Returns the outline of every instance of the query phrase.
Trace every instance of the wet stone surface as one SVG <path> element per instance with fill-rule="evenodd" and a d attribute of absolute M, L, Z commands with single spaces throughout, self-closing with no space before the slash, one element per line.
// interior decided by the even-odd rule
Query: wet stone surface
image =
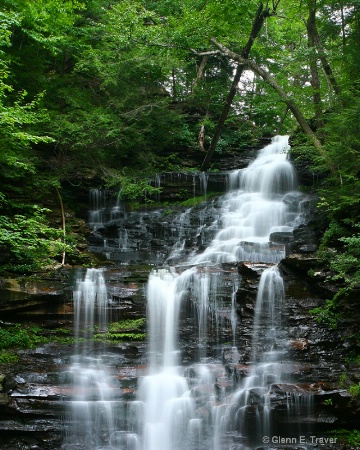
<path fill-rule="evenodd" d="M 225 401 L 230 404 L 233 393 L 250 378 L 254 364 L 265 350 L 272 365 L 281 364 L 281 383 L 270 369 L 264 376 L 269 394 L 273 431 L 280 436 L 298 436 L 300 427 L 319 436 L 336 428 L 357 428 L 360 420 L 360 403 L 347 392 L 349 384 L 359 381 L 359 364 L 344 362 L 352 350 L 351 336 L 358 325 L 356 313 L 350 314 L 349 321 L 332 330 L 317 322 L 308 310 L 321 305 L 337 287 L 328 285 L 314 254 L 317 242 L 315 233 L 307 227 L 300 227 L 292 233 L 274 232 L 270 239 L 274 245 L 286 246 L 288 256 L 279 264 L 285 287 L 285 300 L 278 312 L 281 325 L 272 341 L 275 348 L 269 348 L 268 317 L 260 320 L 255 331 L 256 300 L 260 276 L 272 264 L 260 263 L 228 263 L 199 267 L 198 274 L 190 286 L 182 304 L 177 332 L 182 343 L 179 351 L 179 365 L 194 398 L 198 417 L 208 423 L 212 418 L 208 400 L 212 394 L 216 402 Z M 72 293 L 77 277 L 86 271 L 63 270 L 55 277 L 39 283 L 23 279 L 7 280 L 1 284 L 1 317 L 4 322 L 37 323 L 49 340 L 58 337 L 58 341 L 39 345 L 34 349 L 18 351 L 18 362 L 0 366 L 0 449 L 80 450 L 78 446 L 65 443 L 70 417 L 69 404 L 75 393 L 69 373 L 72 366 L 74 350 L 74 307 Z M 106 227 L 96 226 L 89 239 L 91 249 L 105 258 L 104 273 L 110 322 L 146 317 L 146 292 L 149 274 L 154 267 L 177 265 L 178 273 L 185 271 L 190 255 L 206 248 L 221 225 L 219 221 L 221 203 L 216 199 L 169 216 L 162 209 L 131 214 L 118 210 L 108 219 Z M 125 415 L 129 403 L 136 399 L 140 381 L 148 372 L 148 345 L 146 341 L 109 342 L 105 348 L 99 341 L 91 347 L 107 364 L 111 391 L 116 402 L 117 421 L 121 430 L 125 428 Z M 273 442 L 265 447 L 251 431 L 256 416 L 264 414 L 263 396 L 265 388 L 253 388 L 250 393 L 254 403 L 246 405 L 244 417 L 249 429 L 248 442 L 238 431 L 241 425 L 231 418 L 232 427 L 222 440 L 223 447 L 233 450 L 286 448 L 294 450 L 302 447 L 293 443 L 284 444 Z M 206 314 L 206 337 L 199 334 L 200 309 L 194 294 L 201 276 L 211 276 L 212 282 Z M 294 207 L 300 198 L 295 194 L 287 194 L 286 203 Z M 119 432 L 114 438 L 115 448 L 123 448 L 123 435 Z M 242 407 L 239 399 L 231 405 L 233 418 Z M 209 450 L 208 441 L 191 450 Z M 336 447 L 321 443 L 315 448 L 343 448 L 341 444 Z M 310 208 L 313 199 L 304 199 L 304 208 Z M 308 278 L 308 269 L 314 269 L 318 276 Z M 270 356 L 274 350 L 278 359 L 274 362 Z M 89 387 L 86 395 L 93 395 Z M 84 443 L 81 450 L 89 450 Z M 135 427 L 136 418 L 130 419 Z M 257 341 L 252 340 L 256 331 Z"/>

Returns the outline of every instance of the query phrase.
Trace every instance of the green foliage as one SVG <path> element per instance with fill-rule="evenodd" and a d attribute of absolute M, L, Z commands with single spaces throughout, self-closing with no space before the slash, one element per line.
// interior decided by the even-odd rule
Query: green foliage
<path fill-rule="evenodd" d="M 348 383 L 348 379 L 346 373 L 342 373 L 340 376 L 339 383 L 340 387 L 344 389 L 345 388 L 346 388 Z"/>
<path fill-rule="evenodd" d="M 15 354 L 11 351 L 4 350 L 0 350 L 0 364 L 12 364 L 16 363 L 19 359 L 19 356 Z"/>
<path fill-rule="evenodd" d="M 213 197 L 219 194 L 215 194 L 209 193 L 205 196 L 198 196 L 190 198 L 181 202 L 177 203 L 178 206 L 188 208 L 193 207 L 207 201 L 208 199 Z"/>
<path fill-rule="evenodd" d="M 329 433 L 332 437 L 336 437 L 338 442 L 349 445 L 352 448 L 358 448 L 360 445 L 360 430 L 355 429 L 351 430 L 341 429 L 336 429 L 338 430 L 334 430 Z"/>
<path fill-rule="evenodd" d="M 119 190 L 119 198 L 124 201 L 140 201 L 145 203 L 149 203 L 153 202 L 153 197 L 156 195 L 161 193 L 162 188 L 156 187 L 150 185 L 150 180 L 145 178 L 136 178 L 128 176 L 123 175 L 118 172 L 112 171 L 106 171 L 106 179 L 107 187 L 114 189 L 114 188 Z"/>
<path fill-rule="evenodd" d="M 330 269 L 331 273 L 328 277 L 329 281 L 341 283 L 338 290 L 332 299 L 326 300 L 325 306 L 312 309 L 310 313 L 314 314 L 319 322 L 327 323 L 331 328 L 335 328 L 337 324 L 344 314 L 343 305 L 347 301 L 354 305 L 357 301 L 353 294 L 360 285 L 360 237 L 358 232 L 348 237 L 338 237 L 349 232 L 345 227 L 341 227 L 338 222 L 332 221 L 323 238 L 322 249 L 319 254 L 324 264 Z M 339 248 L 335 251 L 329 251 L 326 246 L 329 242 L 334 244 L 334 240 Z M 359 230 L 359 224 L 355 224 L 354 230 Z"/>
<path fill-rule="evenodd" d="M 97 341 L 113 342 L 116 341 L 141 341 L 145 339 L 146 335 L 143 330 L 145 323 L 146 318 L 142 318 L 138 319 L 131 319 L 125 320 L 118 322 L 114 322 L 108 325 L 108 330 L 104 333 L 98 333 L 94 334 L 94 339 Z"/>
<path fill-rule="evenodd" d="M 48 211 L 34 206 L 32 213 L 26 216 L 18 214 L 13 217 L 4 216 L 0 216 L 0 246 L 10 253 L 10 263 L 5 266 L 6 269 L 23 272 L 38 270 L 51 263 L 53 258 L 62 253 L 64 246 L 60 239 L 62 235 L 61 230 L 50 227 L 46 224 L 47 221 L 45 213 Z"/>
<path fill-rule="evenodd" d="M 338 310 L 338 304 L 336 299 L 329 299 L 325 301 L 325 306 L 321 307 L 317 307 L 309 310 L 310 314 L 314 315 L 317 322 L 326 324 L 331 328 L 335 329 L 336 328 L 341 317 L 341 315 Z"/>
<path fill-rule="evenodd" d="M 353 430 L 348 434 L 347 439 L 348 442 L 351 446 L 356 447 L 360 446 L 360 430 Z"/>
<path fill-rule="evenodd" d="M 124 320 L 117 322 L 113 322 L 109 325 L 108 330 L 111 333 L 123 331 L 136 330 L 140 330 L 145 326 L 146 320 L 145 318 L 141 318 L 137 319 L 130 319 Z"/>
<path fill-rule="evenodd" d="M 109 342 L 118 341 L 142 341 L 145 339 L 146 335 L 145 333 L 110 333 L 108 332 L 106 333 L 94 335 L 94 340 L 99 341 L 105 341 Z"/>
<path fill-rule="evenodd" d="M 350 237 L 344 237 L 339 239 L 340 242 L 344 244 L 343 251 L 337 254 L 336 255 L 331 262 L 330 267 L 336 274 L 331 278 L 338 281 L 338 279 L 343 280 L 346 284 L 346 289 L 351 290 L 360 284 L 360 234 L 358 233 Z M 360 228 L 360 224 L 356 224 L 356 228 Z"/>
<path fill-rule="evenodd" d="M 349 393 L 353 396 L 358 398 L 359 400 L 360 398 L 360 381 L 359 383 L 351 385 L 349 388 Z M 360 432 L 359 434 L 359 439 L 360 437 Z M 359 441 L 360 443 L 360 440 Z"/>
<path fill-rule="evenodd" d="M 22 324 L 16 324 L 12 326 L 0 326 L 0 350 L 4 350 L 24 348 L 31 348 L 42 342 L 44 342 L 44 338 L 38 335 L 40 329 L 35 326 L 29 327 Z"/>

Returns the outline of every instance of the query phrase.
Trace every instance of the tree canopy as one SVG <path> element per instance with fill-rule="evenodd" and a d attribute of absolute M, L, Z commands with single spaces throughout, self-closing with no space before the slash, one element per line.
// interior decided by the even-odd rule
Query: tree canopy
<path fill-rule="evenodd" d="M 184 159 L 189 157 L 197 171 L 210 147 L 213 153 L 239 152 L 262 137 L 279 133 L 296 135 L 296 157 L 306 160 L 313 170 L 326 174 L 326 181 L 316 188 L 321 190 L 322 204 L 330 225 L 325 239 L 352 254 L 358 234 L 360 184 L 359 180 L 360 36 L 360 4 L 354 0 L 259 1 L 241 0 L 163 0 L 159 1 L 101 0 L 0 0 L 0 175 L 2 180 L 0 198 L 2 213 L 0 245 L 7 250 L 13 268 L 29 259 L 30 244 L 16 245 L 16 230 L 28 229 L 30 241 L 38 242 L 46 236 L 46 247 L 39 246 L 31 258 L 35 264 L 41 255 L 61 253 L 68 244 L 59 238 L 58 230 L 45 229 L 47 213 L 44 200 L 51 191 L 63 192 L 69 184 L 82 184 L 91 174 L 104 183 L 111 183 L 110 176 L 128 185 L 131 176 L 146 172 L 150 174 L 168 167 L 172 160 L 181 168 Z M 345 273 L 340 259 L 333 269 Z M 42 229 L 34 227 L 36 222 L 45 224 Z M 206 165 L 212 167 L 212 153 Z"/>

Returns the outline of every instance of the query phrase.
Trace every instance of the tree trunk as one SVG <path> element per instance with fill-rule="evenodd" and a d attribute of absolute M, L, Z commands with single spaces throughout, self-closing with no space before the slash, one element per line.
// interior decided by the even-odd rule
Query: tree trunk
<path fill-rule="evenodd" d="M 244 66 L 238 64 L 235 74 L 230 90 L 226 99 L 224 108 L 223 109 L 214 132 L 210 145 L 204 160 L 201 166 L 201 171 L 206 171 L 209 167 L 210 162 L 212 158 L 216 148 L 216 146 L 221 135 L 226 118 L 227 119 L 231 106 L 233 100 L 235 96 L 237 91 L 237 87 L 241 77 L 244 67 Z"/>
<path fill-rule="evenodd" d="M 176 102 L 177 100 L 176 80 L 175 70 L 173 67 L 172 72 L 172 98 L 173 102 Z"/>
<path fill-rule="evenodd" d="M 62 224 L 63 236 L 64 248 L 62 258 L 62 263 L 60 264 L 64 265 L 65 263 L 66 250 L 65 250 L 66 230 L 65 213 L 62 198 L 59 190 L 58 187 L 55 187 L 55 188 L 59 202 L 61 211 Z"/>
<path fill-rule="evenodd" d="M 289 109 L 287 105 L 284 110 L 283 114 L 281 118 L 277 129 L 276 132 L 277 135 L 281 133 L 281 129 L 284 123 L 287 116 Z"/>
<path fill-rule="evenodd" d="M 200 150 L 204 152 L 205 150 L 204 146 L 205 136 L 205 126 L 203 125 L 201 125 L 200 130 L 198 137 L 198 142 Z"/>
<path fill-rule="evenodd" d="M 226 99 L 225 104 L 213 135 L 211 143 L 201 167 L 201 171 L 206 171 L 209 167 L 209 165 L 215 151 L 217 144 L 222 132 L 224 124 L 228 116 L 232 103 L 237 91 L 239 82 L 245 67 L 241 62 L 237 67 L 229 92 Z M 268 7 L 264 8 L 262 1 L 260 4 L 253 22 L 252 29 L 248 40 L 241 52 L 241 58 L 247 59 L 254 41 L 259 33 L 266 18 L 270 15 Z M 278 3 L 278 2 L 274 6 L 273 14 Z"/>
<path fill-rule="evenodd" d="M 293 114 L 304 133 L 308 136 L 314 146 L 325 159 L 326 155 L 322 146 L 322 145 L 309 125 L 300 110 L 273 77 L 259 66 L 252 61 L 246 60 L 239 55 L 220 44 L 213 37 L 211 40 L 220 50 L 223 54 L 245 66 L 246 66 L 263 78 L 278 94 Z"/>
<path fill-rule="evenodd" d="M 340 89 L 333 74 L 332 70 L 328 61 L 324 50 L 321 45 L 320 38 L 316 27 L 316 23 L 314 21 L 314 25 L 313 34 L 314 44 L 316 48 L 318 56 L 323 68 L 324 73 L 332 87 L 335 93 L 338 95 L 340 94 Z"/>
<path fill-rule="evenodd" d="M 204 72 L 208 58 L 205 54 L 205 56 L 203 56 L 198 69 L 197 72 L 197 74 L 195 82 L 193 84 L 192 91 L 194 91 L 194 90 L 200 82 L 204 76 Z"/>
<path fill-rule="evenodd" d="M 311 83 L 313 91 L 313 100 L 315 117 L 316 121 L 316 125 L 318 129 L 323 128 L 324 122 L 322 116 L 322 106 L 320 90 L 320 81 L 318 73 L 315 41 L 316 29 L 316 0 L 308 0 L 309 16 L 306 24 L 308 36 L 309 58 L 309 62 L 311 77 Z"/>

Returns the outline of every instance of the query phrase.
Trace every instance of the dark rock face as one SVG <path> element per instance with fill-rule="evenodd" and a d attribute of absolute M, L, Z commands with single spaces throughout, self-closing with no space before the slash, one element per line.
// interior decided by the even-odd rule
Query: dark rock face
<path fill-rule="evenodd" d="M 32 449 L 47 450 L 61 449 L 66 431 L 66 418 L 69 413 L 68 402 L 72 395 L 73 386 L 64 379 L 64 374 L 69 366 L 74 349 L 73 334 L 74 329 L 72 291 L 74 287 L 75 271 L 68 271 L 61 286 L 49 280 L 45 287 L 45 281 L 41 282 L 41 289 L 35 289 L 32 281 L 14 280 L 9 286 L 25 283 L 28 287 L 27 300 L 10 309 L 4 295 L 2 318 L 6 318 L 6 323 L 14 322 L 27 324 L 34 323 L 42 326 L 42 334 L 56 341 L 39 345 L 31 350 L 18 350 L 18 361 L 8 364 L 0 364 L 0 450 L 28 450 Z M 135 270 L 125 267 L 106 271 L 106 279 L 108 286 L 108 298 L 111 305 L 111 321 L 145 317 L 144 283 L 149 273 L 148 266 L 139 266 Z M 143 362 L 145 343 L 141 341 L 115 343 L 109 347 L 113 369 L 118 378 L 124 400 L 132 398 L 136 389 L 138 379 L 144 369 Z M 35 301 L 30 301 L 30 285 L 34 292 Z M 53 288 L 54 296 L 48 294 Z M 42 298 L 40 292 L 46 292 Z"/>
<path fill-rule="evenodd" d="M 179 260 L 179 256 L 183 259 L 194 250 L 205 248 L 213 237 L 215 229 L 213 223 L 219 215 L 220 204 L 218 198 L 189 208 L 184 209 L 180 212 L 169 211 L 162 209 L 150 209 L 146 211 L 122 211 L 118 213 L 117 217 L 98 225 L 96 230 L 92 231 L 89 236 L 89 251 L 94 253 L 98 256 L 102 255 L 102 259 L 123 263 L 139 264 L 145 261 L 150 264 L 162 264 L 167 263 L 176 264 Z"/>
<path fill-rule="evenodd" d="M 320 227 L 312 210 L 316 199 L 308 196 L 302 200 L 303 215 L 306 225 L 301 224 L 291 233 L 273 232 L 270 237 L 271 244 L 287 246 L 287 256 L 279 265 L 285 283 L 286 301 L 281 312 L 281 326 L 276 342 L 277 349 L 281 349 L 282 367 L 282 383 L 267 376 L 271 415 L 271 424 L 274 434 L 293 436 L 310 429 L 315 436 L 337 428 L 357 428 L 360 420 L 360 403 L 348 393 L 348 385 L 359 381 L 360 365 L 343 363 L 354 349 L 352 338 L 358 324 L 356 312 L 349 310 L 349 319 L 333 330 L 317 322 L 308 310 L 322 305 L 339 287 L 328 283 L 314 252 L 317 248 Z M 179 265 L 193 252 L 205 249 L 217 231 L 220 206 L 218 199 L 175 214 L 167 214 L 165 209 L 136 212 L 119 211 L 89 235 L 90 250 L 102 256 L 107 263 L 106 277 L 112 320 L 145 317 L 145 289 L 149 272 L 153 266 L 166 264 Z M 219 399 L 234 392 L 250 374 L 254 349 L 257 355 L 267 347 L 266 337 L 259 332 L 260 339 L 253 344 L 255 305 L 260 275 L 269 265 L 245 263 L 220 264 L 210 270 L 218 273 L 221 287 L 216 295 L 209 293 L 210 302 L 217 302 L 220 310 L 216 320 L 209 314 L 207 347 L 200 350 L 207 361 L 212 381 L 199 387 L 195 384 L 198 374 L 199 337 L 196 319 L 189 311 L 195 309 L 191 299 L 184 301 L 179 332 L 183 345 L 180 350 L 185 376 L 194 397 L 199 417 L 209 421 L 211 414 L 206 402 L 210 391 Z M 63 377 L 73 351 L 73 344 L 59 341 L 19 352 L 19 361 L 10 365 L 0 365 L 0 450 L 59 449 L 63 446 L 69 402 L 73 388 Z M 0 308 L 4 320 L 16 322 L 38 321 L 51 337 L 59 327 L 73 332 L 72 290 L 76 276 L 75 271 L 67 270 L 61 276 L 37 282 L 21 278 L 2 280 Z M 125 342 L 110 345 L 112 375 L 120 389 L 120 400 L 125 404 L 136 397 L 138 379 L 146 373 L 146 342 Z M 255 389 L 251 393 L 253 402 L 245 408 L 246 429 L 251 437 L 255 418 L 264 415 L 263 392 Z M 238 284 L 235 294 L 237 322 L 234 347 L 232 344 L 231 300 L 234 290 L 234 278 Z M 284 200 L 295 212 L 299 199 L 298 194 L 288 194 Z M 225 187 L 225 178 L 221 173 L 216 180 L 207 180 L 219 189 Z M 178 184 L 166 194 L 169 198 L 179 192 Z M 242 405 L 234 403 L 232 413 L 235 418 Z M 295 445 L 280 445 L 275 448 L 300 448 Z M 249 448 L 266 448 L 257 442 Z M 231 425 L 236 430 L 240 427 L 235 419 Z M 312 278 L 308 274 L 310 268 L 315 274 Z M 266 329 L 263 322 L 259 329 Z"/>
<path fill-rule="evenodd" d="M 298 256 L 294 267 L 295 254 L 280 263 L 286 287 L 286 302 L 282 315 L 283 331 L 279 332 L 277 344 L 282 349 L 283 377 L 281 384 L 268 379 L 271 402 L 271 420 L 273 432 L 283 437 L 286 429 L 289 436 L 298 432 L 300 416 L 302 430 L 309 428 L 316 436 L 336 428 L 357 427 L 360 416 L 360 405 L 339 382 L 345 373 L 348 380 L 355 380 L 359 370 L 359 365 L 343 366 L 344 356 L 349 350 L 345 323 L 337 330 L 330 330 L 315 321 L 308 310 L 321 303 L 327 294 L 321 289 L 313 285 L 313 281 L 305 275 L 310 263 L 309 255 Z M 20 361 L 10 366 L 0 366 L 0 442 L 2 450 L 61 449 L 66 428 L 67 402 L 71 396 L 72 386 L 64 382 L 62 375 L 69 363 L 73 345 L 57 343 L 44 345 L 34 349 L 20 352 Z M 241 263 L 237 264 L 224 264 L 219 270 L 224 280 L 222 290 L 218 293 L 224 305 L 222 326 L 217 337 L 210 338 L 205 354 L 213 361 L 211 368 L 215 382 L 192 389 L 199 415 L 208 416 L 205 400 L 209 392 L 232 393 L 248 375 L 251 367 L 254 308 L 260 274 L 269 266 L 262 264 Z M 145 300 L 143 287 L 146 282 L 149 267 L 126 267 L 107 270 L 106 275 L 113 311 L 114 320 L 125 317 L 139 317 L 145 315 Z M 147 369 L 144 364 L 145 348 L 144 343 L 125 343 L 115 345 L 109 348 L 113 356 L 112 368 L 120 386 L 121 398 L 126 402 L 135 398 L 138 378 Z M 196 356 L 198 352 L 198 335 L 193 317 L 187 314 L 189 304 L 183 304 L 183 318 L 180 323 L 179 334 L 184 343 L 182 354 L 185 375 L 191 387 L 197 376 Z M 236 348 L 218 343 L 231 340 L 229 299 L 233 288 L 231 280 L 239 273 L 239 285 L 236 295 L 238 322 L 236 337 Z M 63 327 L 72 330 L 72 316 L 71 299 L 67 297 L 68 306 L 52 316 L 52 322 L 45 323 L 48 328 Z M 263 392 L 253 390 L 253 404 L 247 408 L 245 417 L 250 437 L 254 417 L 263 414 L 261 399 Z M 289 412 L 289 398 L 302 399 L 299 408 L 293 416 Z M 29 315 L 20 311 L 16 320 L 28 320 Z M 260 353 L 266 344 L 260 339 L 256 345 Z M 236 404 L 232 406 L 235 418 L 237 409 Z M 209 333 L 214 333 L 214 329 L 209 327 Z M 310 258 L 313 265 L 316 258 Z M 234 421 L 233 428 L 238 426 Z"/>
<path fill-rule="evenodd" d="M 314 253 L 317 249 L 317 239 L 313 230 L 307 225 L 302 224 L 293 230 L 293 240 L 290 244 L 290 253 Z"/>

